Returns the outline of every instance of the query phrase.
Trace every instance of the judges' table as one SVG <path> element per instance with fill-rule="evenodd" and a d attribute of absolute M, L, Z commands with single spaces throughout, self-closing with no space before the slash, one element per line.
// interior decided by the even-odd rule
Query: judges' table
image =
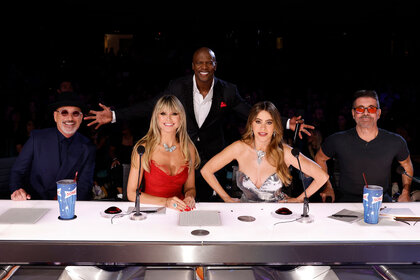
<path fill-rule="evenodd" d="M 125 211 L 134 203 L 96 201 L 86 202 L 78 201 L 76 205 L 76 219 L 64 221 L 58 219 L 58 201 L 17 201 L 0 200 L 0 215 L 11 208 L 49 208 L 48 212 L 34 224 L 0 224 L 0 263 L 26 264 L 30 263 L 99 264 L 110 263 L 172 265 L 206 265 L 311 264 L 354 264 L 377 263 L 411 264 L 420 262 L 420 223 L 410 225 L 382 217 L 377 225 L 366 224 L 361 220 L 350 223 L 328 218 L 332 214 L 344 209 L 363 213 L 362 203 L 329 204 L 311 203 L 309 212 L 314 218 L 314 223 L 301 223 L 297 222 L 277 223 L 283 220 L 270 214 L 280 207 L 286 206 L 296 214 L 302 213 L 302 204 L 244 203 L 198 203 L 195 211 L 200 210 L 220 210 L 222 226 L 178 226 L 179 212 L 167 208 L 165 214 L 148 214 L 147 219 L 140 221 L 133 221 L 127 216 L 111 219 L 102 217 L 100 213 L 110 206 L 117 206 Z M 389 208 L 410 208 L 416 215 L 420 215 L 420 203 L 384 203 Z M 195 236 L 190 233 L 197 229 L 203 229 L 210 232 L 205 236 Z M 254 216 L 256 221 L 246 222 L 238 220 L 238 216 Z"/>

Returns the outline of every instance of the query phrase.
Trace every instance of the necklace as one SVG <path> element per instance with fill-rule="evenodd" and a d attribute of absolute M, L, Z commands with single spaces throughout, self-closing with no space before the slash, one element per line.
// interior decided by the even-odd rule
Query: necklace
<path fill-rule="evenodd" d="M 254 150 L 256 151 L 257 157 L 257 161 L 258 165 L 260 165 L 263 158 L 266 154 L 266 152 L 261 150 L 257 150 L 255 146 L 255 142 L 254 144 Z"/>
<path fill-rule="evenodd" d="M 165 151 L 169 152 L 173 152 L 176 148 L 176 145 L 174 145 L 170 147 L 165 143 L 163 144 Z"/>

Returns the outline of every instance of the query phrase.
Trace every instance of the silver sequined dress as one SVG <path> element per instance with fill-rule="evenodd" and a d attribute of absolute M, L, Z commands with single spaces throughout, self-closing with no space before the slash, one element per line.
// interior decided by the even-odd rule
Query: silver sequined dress
<path fill-rule="evenodd" d="M 241 198 L 241 202 L 276 202 L 285 198 L 285 195 L 282 191 L 282 181 L 278 177 L 276 173 L 273 174 L 268 177 L 261 186 L 260 188 L 257 188 L 248 176 L 242 172 L 238 170 L 236 173 L 236 179 L 237 185 L 243 193 Z"/>

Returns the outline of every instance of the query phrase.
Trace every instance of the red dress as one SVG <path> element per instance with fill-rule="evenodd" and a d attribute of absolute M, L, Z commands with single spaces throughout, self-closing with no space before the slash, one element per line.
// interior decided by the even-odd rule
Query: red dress
<path fill-rule="evenodd" d="M 181 199 L 184 199 L 183 187 L 188 177 L 188 166 L 186 165 L 181 172 L 172 176 L 169 175 L 158 167 L 153 160 L 150 163 L 150 172 L 144 171 L 145 183 L 145 188 L 144 192 L 148 194 L 160 197 L 164 197 L 166 198 L 176 196 Z"/>

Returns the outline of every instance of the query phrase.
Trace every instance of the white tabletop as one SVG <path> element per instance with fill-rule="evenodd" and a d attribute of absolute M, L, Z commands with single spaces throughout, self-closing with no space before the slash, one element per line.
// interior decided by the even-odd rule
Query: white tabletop
<path fill-rule="evenodd" d="M 34 224 L 0 224 L 0 245 L 16 244 L 20 241 L 33 242 L 30 244 L 50 244 L 44 242 L 90 242 L 96 244 L 100 242 L 140 242 L 144 244 L 166 244 L 170 243 L 193 244 L 224 244 L 247 243 L 258 244 L 275 242 L 279 244 L 298 244 L 302 242 L 306 244 L 369 244 L 378 243 L 383 244 L 402 243 L 407 245 L 414 244 L 420 244 L 420 222 L 416 225 L 410 225 L 387 218 L 380 218 L 379 223 L 374 225 L 364 223 L 362 219 L 352 223 L 332 219 L 327 217 L 343 209 L 364 213 L 362 203 L 311 203 L 309 213 L 314 219 L 313 223 L 304 223 L 294 222 L 275 224 L 282 220 L 270 214 L 280 207 L 287 207 L 298 216 L 302 213 L 303 205 L 299 203 L 294 204 L 262 203 L 198 203 L 195 211 L 200 210 L 216 210 L 220 211 L 222 226 L 178 226 L 179 212 L 167 208 L 165 214 L 148 214 L 147 219 L 140 221 L 133 221 L 127 216 L 119 218 L 114 218 L 111 225 L 111 219 L 102 217 L 100 213 L 110 206 L 116 206 L 125 211 L 135 204 L 130 202 L 96 201 L 76 201 L 76 219 L 64 221 L 58 219 L 58 201 L 20 201 L 0 200 L 0 215 L 11 208 L 46 208 L 50 209 L 43 217 Z M 414 203 L 386 203 L 382 205 L 391 208 L 410 208 L 416 215 L 420 215 L 420 204 Z M 204 229 L 210 232 L 205 236 L 195 236 L 190 233 L 196 229 Z M 238 220 L 238 216 L 252 216 L 257 219 L 253 222 L 243 222 Z"/>
<path fill-rule="evenodd" d="M 2 200 L 0 204 L 0 214 L 11 208 L 46 208 L 50 209 L 36 224 L 0 224 L 0 240 L 59 240 L 92 241 L 172 241 L 176 242 L 191 241 L 370 241 L 420 241 L 420 225 L 412 226 L 386 218 L 380 218 L 379 223 L 375 225 L 365 223 L 363 219 L 350 223 L 329 218 L 327 217 L 343 209 L 351 210 L 363 213 L 363 203 L 337 203 L 331 204 L 311 203 L 309 214 L 314 218 L 314 222 L 309 224 L 294 222 L 275 224 L 282 220 L 270 214 L 280 207 L 287 207 L 298 216 L 302 213 L 303 208 L 301 204 L 245 203 L 198 203 L 195 210 L 216 210 L 220 211 L 222 226 L 178 226 L 179 212 L 168 208 L 165 214 L 147 214 L 147 219 L 140 221 L 132 221 L 128 215 L 120 218 L 114 218 L 111 225 L 111 219 L 102 217 L 100 213 L 110 206 L 116 206 L 125 211 L 134 203 L 126 202 L 77 201 L 75 213 L 78 217 L 73 220 L 63 221 L 58 219 L 59 214 L 57 201 L 18 201 Z M 388 203 L 383 205 L 394 208 L 409 208 L 416 214 L 420 215 L 420 203 Z M 211 233 L 206 236 L 194 236 L 189 233 L 195 229 L 206 229 Z M 238 220 L 238 216 L 252 216 L 257 219 L 253 222 L 243 222 Z"/>

